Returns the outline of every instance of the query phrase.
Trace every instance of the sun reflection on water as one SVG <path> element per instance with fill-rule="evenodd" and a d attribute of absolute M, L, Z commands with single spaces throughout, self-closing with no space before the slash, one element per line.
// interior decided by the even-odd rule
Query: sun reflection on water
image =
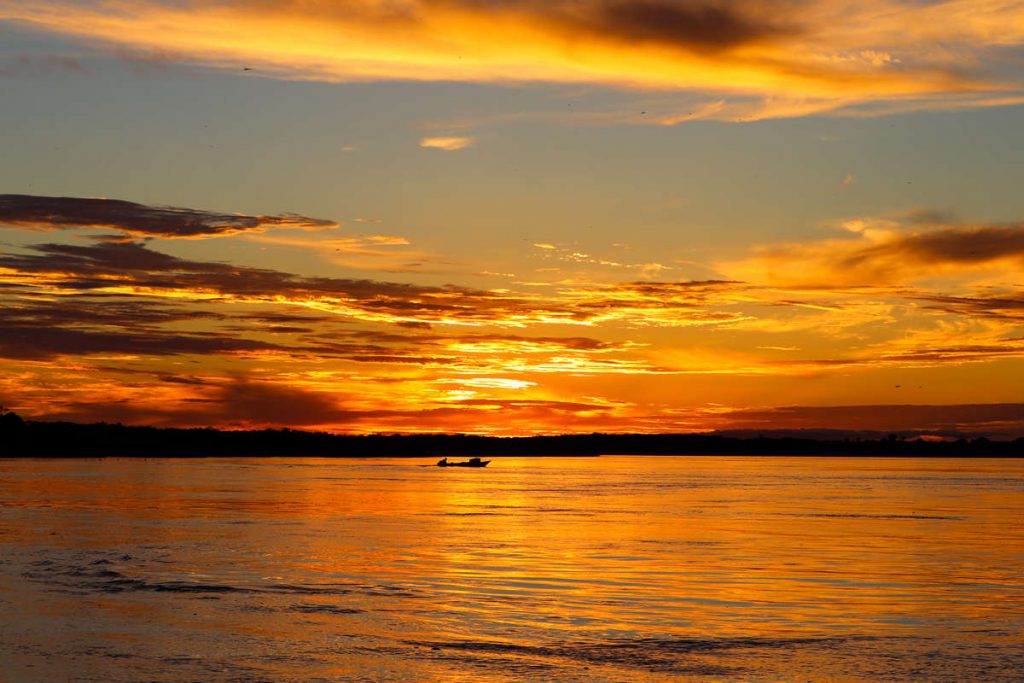
<path fill-rule="evenodd" d="M 436 469 L 425 459 L 351 460 L 0 460 L 1 603 L 3 612 L 0 655 L 18 681 L 101 680 L 227 680 L 793 680 L 974 680 L 1011 681 L 1024 664 L 1023 525 L 1024 462 L 876 459 L 605 457 L 593 459 L 498 458 L 487 470 Z"/>

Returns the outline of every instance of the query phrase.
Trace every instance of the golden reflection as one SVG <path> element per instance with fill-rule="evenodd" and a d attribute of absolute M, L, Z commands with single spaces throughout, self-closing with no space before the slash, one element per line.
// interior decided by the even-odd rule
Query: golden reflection
<path fill-rule="evenodd" d="M 1017 518 L 1024 471 L 1016 460 L 977 460 L 651 457 L 499 458 L 483 471 L 436 468 L 433 453 L 405 459 L 0 460 L 0 482 L 5 490 L 0 527 L 8 549 L 0 569 L 0 596 L 18 607 L 23 627 L 0 643 L 0 653 L 16 672 L 36 668 L 59 677 L 62 658 L 43 659 L 34 654 L 56 620 L 65 623 L 64 654 L 98 675 L 111 672 L 121 653 L 177 673 L 244 662 L 266 676 L 355 675 L 381 666 L 408 680 L 458 680 L 470 670 L 502 682 L 508 667 L 544 664 L 551 680 L 611 676 L 623 681 L 700 680 L 695 656 L 724 667 L 751 664 L 783 681 L 815 668 L 837 679 L 862 680 L 866 657 L 883 656 L 890 666 L 921 668 L 940 650 L 945 664 L 967 676 L 979 662 L 951 658 L 957 647 L 971 647 L 993 667 L 1012 654 L 1008 641 L 1022 634 L 1021 578 L 1007 558 L 1024 544 Z M 735 651 L 730 641 L 755 638 L 761 651 Z M 101 640 L 74 636 L 85 626 Z M 3 588 L 19 575 L 17 592 Z M 252 657 L 255 646 L 269 658 Z"/>

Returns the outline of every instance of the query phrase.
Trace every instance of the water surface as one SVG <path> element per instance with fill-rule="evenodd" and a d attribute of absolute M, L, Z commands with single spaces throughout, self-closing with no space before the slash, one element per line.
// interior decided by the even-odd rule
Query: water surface
<path fill-rule="evenodd" d="M 1024 461 L 618 456 L 595 458 L 497 458 L 487 470 L 439 469 L 423 459 L 0 460 L 0 683 L 181 681 L 1022 681 L 1024 654 Z"/>

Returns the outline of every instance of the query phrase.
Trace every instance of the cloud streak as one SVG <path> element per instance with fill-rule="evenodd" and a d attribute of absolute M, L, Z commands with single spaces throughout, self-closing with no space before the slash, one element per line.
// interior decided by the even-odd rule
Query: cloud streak
<path fill-rule="evenodd" d="M 532 324 L 561 324 L 592 325 L 612 321 L 668 326 L 717 325 L 744 319 L 742 313 L 705 311 L 701 306 L 712 296 L 738 286 L 730 282 L 632 283 L 576 287 L 542 298 L 508 292 L 452 286 L 425 286 L 361 279 L 306 277 L 280 271 L 177 258 L 131 242 L 107 242 L 91 245 L 42 244 L 31 247 L 32 253 L 0 256 L 0 269 L 8 286 L 36 287 L 63 292 L 145 296 L 202 301 L 212 300 L 295 305 L 369 322 L 507 326 L 520 327 Z"/>
<path fill-rule="evenodd" d="M 77 229 L 115 230 L 127 235 L 142 237 L 183 238 L 201 238 L 229 236 L 247 232 L 262 232 L 271 228 L 286 228 L 310 230 L 319 230 L 338 227 L 336 222 L 305 217 L 296 214 L 260 215 L 229 214 L 186 208 L 149 206 L 128 201 L 102 198 L 56 197 L 7 194 L 0 196 L 0 226 L 42 231 Z"/>
<path fill-rule="evenodd" d="M 473 143 L 473 139 L 469 137 L 454 137 L 425 137 L 420 140 L 420 147 L 431 149 L 436 149 L 448 152 L 460 150 L 468 147 Z"/>
<path fill-rule="evenodd" d="M 127 50 L 180 55 L 180 60 L 213 68 L 246 68 L 270 77 L 341 82 L 393 80 L 588 84 L 667 94 L 697 92 L 707 96 L 644 119 L 669 124 L 696 118 L 742 119 L 801 116 L 846 108 L 851 111 L 990 106 L 1023 101 L 1024 83 L 1019 70 L 1019 50 L 1024 42 L 1024 7 L 1006 0 L 826 0 L 732 0 L 724 3 L 705 0 L 519 0 L 499 3 L 474 0 L 367 0 L 339 5 L 300 1 L 171 2 L 106 0 L 78 3 L 31 0 L 9 0 L 0 9 L 0 19 Z"/>
<path fill-rule="evenodd" d="M 910 216 L 899 219 L 862 219 L 847 221 L 842 225 L 852 236 L 845 239 L 834 239 L 758 249 L 750 258 L 718 264 L 721 270 L 738 279 L 773 286 L 808 287 L 891 286 L 943 276 L 967 275 L 996 269 L 1019 270 L 1024 264 L 1024 224 L 967 224 L 944 221 L 928 216 Z"/>
<path fill-rule="evenodd" d="M 1024 432 L 1024 404 L 1016 403 L 995 404 L 909 405 L 795 406 L 724 411 L 716 415 L 728 429 L 755 430 L 772 430 L 783 424 L 789 429 L 819 429 L 909 431 L 955 434 L 964 432 L 971 433 L 988 432 L 999 436 L 1016 435 Z"/>

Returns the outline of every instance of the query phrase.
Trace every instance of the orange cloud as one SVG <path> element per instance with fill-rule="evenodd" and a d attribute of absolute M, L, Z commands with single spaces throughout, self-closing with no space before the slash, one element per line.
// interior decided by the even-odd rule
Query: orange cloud
<path fill-rule="evenodd" d="M 670 124 L 694 118 L 745 119 L 800 116 L 846 108 L 937 108 L 955 106 L 991 106 L 1021 101 L 1024 89 L 1019 69 L 1006 57 L 1024 44 L 1024 8 L 1006 0 L 871 0 L 715 1 L 709 0 L 525 0 L 491 4 L 472 0 L 364 0 L 339 6 L 301 0 L 175 3 L 152 1 L 97 0 L 85 3 L 31 0 L 8 0 L 0 9 L 0 19 L 129 50 L 180 56 L 179 60 L 216 68 L 246 69 L 269 77 L 340 82 L 386 80 L 580 83 L 665 93 L 699 92 L 710 96 L 671 105 L 643 120 Z"/>
<path fill-rule="evenodd" d="M 922 214 L 845 222 L 846 237 L 762 251 L 722 269 L 747 280 L 596 283 L 583 277 L 535 289 L 510 281 L 501 290 L 336 277 L 311 277 L 278 270 L 174 257 L 140 242 L 112 241 L 8 247 L 0 258 L 0 402 L 35 416 L 231 426 L 284 424 L 350 431 L 414 431 L 459 430 L 498 433 L 604 430 L 657 431 L 704 429 L 727 425 L 728 405 L 759 404 L 779 394 L 814 403 L 877 400 L 880 385 L 892 393 L 905 376 L 929 376 L 938 401 L 1015 400 L 1011 376 L 1024 357 L 1024 299 L 1017 278 L 1024 263 L 1024 242 L 1017 224 L 973 224 Z M 407 241 L 398 236 L 278 231 L 249 238 L 315 248 L 369 262 L 406 251 Z M 996 376 L 992 386 L 961 387 L 969 363 L 971 376 Z M 695 401 L 722 401 L 717 413 L 704 412 Z M 274 401 L 288 401 L 297 411 L 274 414 Z M 140 224 L 154 232 L 148 212 L 137 208 Z M 780 275 L 763 275 L 767 256 Z M 560 246 L 535 253 L 562 256 Z M 135 224 L 126 219 L 117 224 L 130 232 Z M 218 226 L 198 221 L 204 231 Z"/>
<path fill-rule="evenodd" d="M 455 151 L 466 148 L 472 144 L 473 139 L 469 137 L 425 137 L 420 140 L 420 146 L 425 148 L 438 149 L 444 151 Z"/>
<path fill-rule="evenodd" d="M 1024 224 L 965 224 L 945 222 L 925 216 L 902 219 L 874 219 L 846 221 L 842 226 L 855 235 L 848 238 L 761 248 L 752 257 L 718 264 L 719 269 L 735 278 L 757 284 L 787 287 L 833 287 L 898 285 L 937 277 L 976 274 L 995 271 L 1018 272 L 1024 264 Z"/>
<path fill-rule="evenodd" d="M 569 324 L 590 326 L 613 321 L 650 326 L 715 326 L 747 319 L 742 312 L 706 310 L 706 304 L 740 286 L 735 283 L 714 281 L 671 283 L 644 282 L 570 287 L 547 297 L 528 296 L 504 290 L 483 290 L 451 286 L 434 287 L 344 278 L 308 278 L 280 271 L 234 266 L 222 263 L 185 260 L 151 250 L 137 243 L 106 242 L 89 246 L 47 244 L 32 246 L 32 254 L 0 256 L 0 274 L 7 283 L 66 293 L 87 291 L 113 295 L 156 297 L 181 300 L 289 304 L 368 322 L 523 327 L 536 324 Z"/>

